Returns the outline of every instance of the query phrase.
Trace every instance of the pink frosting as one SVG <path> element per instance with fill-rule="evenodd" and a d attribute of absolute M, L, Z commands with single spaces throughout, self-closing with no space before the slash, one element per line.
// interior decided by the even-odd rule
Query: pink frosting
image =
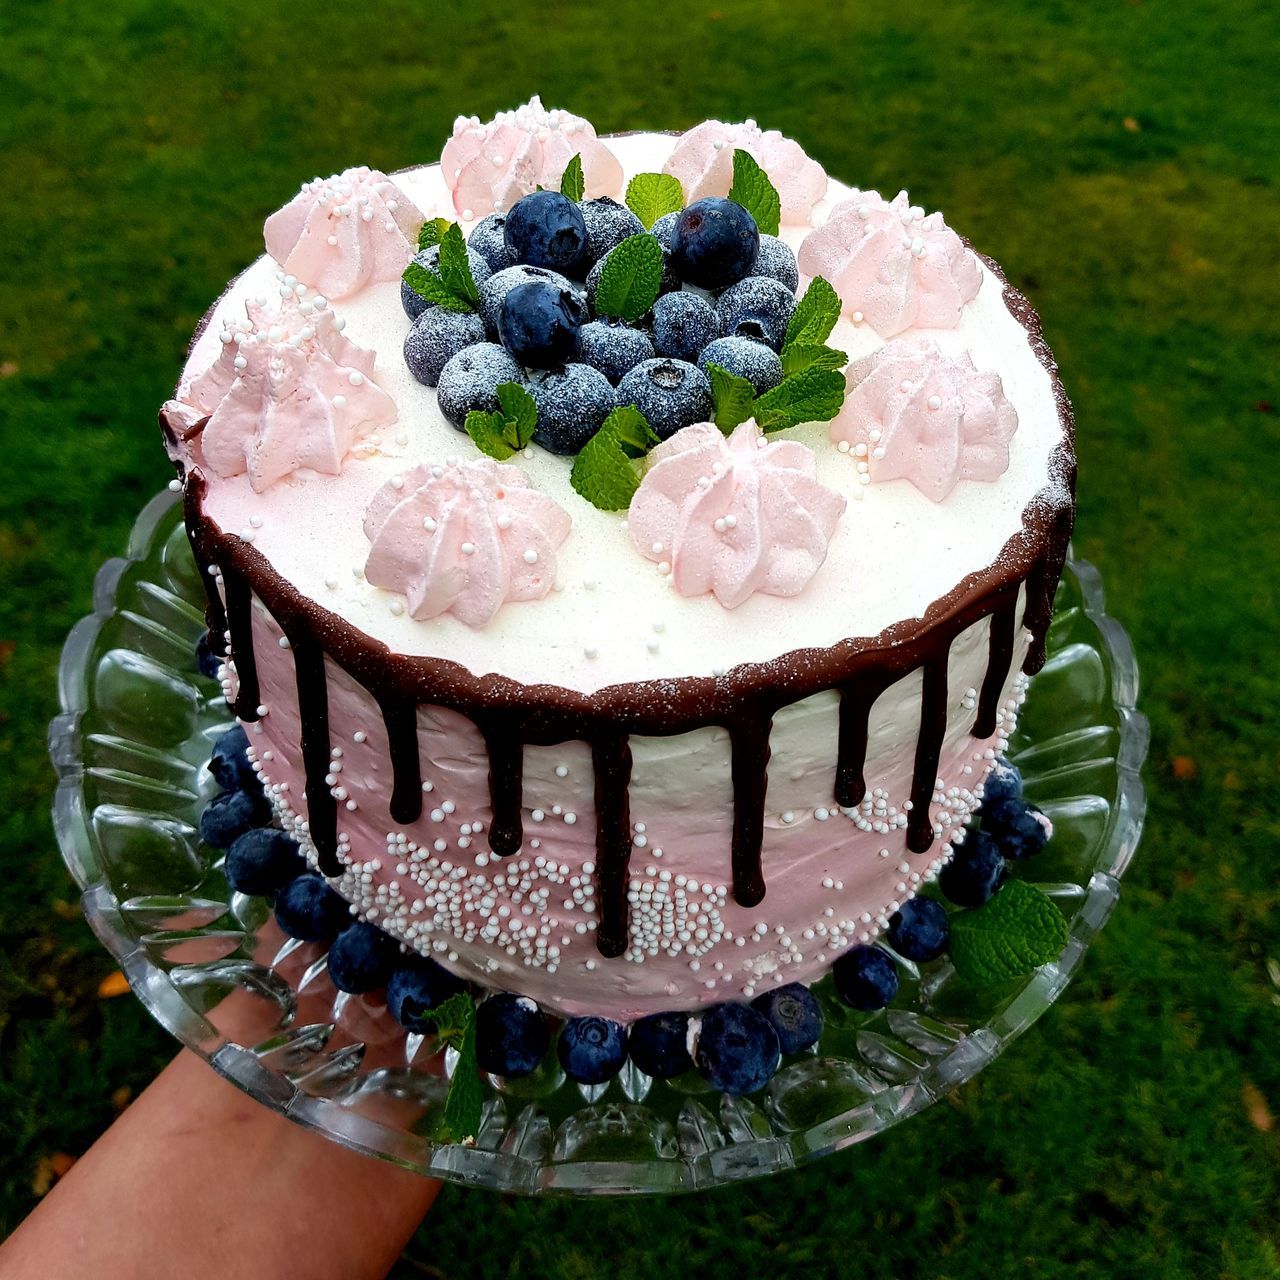
<path fill-rule="evenodd" d="M 913 327 L 953 328 L 959 323 L 962 307 L 976 296 L 983 277 L 976 257 L 936 212 L 927 216 L 919 206 L 911 206 L 904 190 L 888 203 L 876 192 L 853 190 L 849 198 L 834 206 L 826 223 L 806 236 L 798 255 L 799 269 L 809 276 L 824 275 L 840 295 L 844 309 L 856 323 L 864 319 L 883 337 L 891 337 Z"/>
<path fill-rule="evenodd" d="M 978 370 L 968 352 L 945 356 L 933 340 L 901 339 L 889 343 L 849 367 L 847 378 L 850 390 L 840 414 L 830 423 L 830 437 L 848 448 L 872 481 L 905 478 L 934 502 L 943 500 L 960 480 L 995 481 L 1009 468 L 1009 443 L 1018 426 L 1018 414 L 1006 396 L 998 373 Z"/>
<path fill-rule="evenodd" d="M 477 219 L 495 211 L 505 211 L 539 185 L 557 190 L 563 171 L 576 153 L 582 160 L 586 197 L 615 196 L 621 192 L 623 173 L 619 162 L 587 120 L 558 109 L 546 110 L 536 95 L 526 104 L 482 124 L 477 117 L 459 117 L 441 155 L 441 172 L 452 195 L 455 211 L 465 220 Z"/>
<path fill-rule="evenodd" d="M 272 311 L 263 300 L 246 302 L 248 321 L 231 322 L 220 332 L 221 352 L 209 369 L 192 380 L 179 399 L 209 418 L 199 433 L 198 448 L 204 463 L 222 478 L 247 472 L 255 493 L 301 468 L 337 475 L 346 456 L 361 437 L 397 420 L 394 400 L 372 380 L 375 356 L 342 336 L 343 321 L 335 317 L 324 298 L 306 299 L 306 286 L 282 286 L 280 306 Z"/>
<path fill-rule="evenodd" d="M 781 596 L 797 595 L 822 565 L 836 524 L 847 505 L 844 497 L 820 485 L 815 477 L 815 456 L 807 446 L 792 440 L 769 442 L 751 420 L 737 427 L 727 440 L 714 424 L 698 424 L 682 429 L 651 451 L 649 468 L 630 504 L 629 528 L 634 545 L 648 559 L 669 566 L 677 593 L 691 597 L 712 591 L 724 608 L 735 608 L 756 592 Z"/>
<path fill-rule="evenodd" d="M 806 224 L 815 205 L 824 198 L 829 183 L 823 167 L 808 156 L 798 143 L 775 130 L 761 131 L 753 119 L 737 125 L 710 119 L 681 135 L 663 171 L 679 179 L 688 203 L 709 196 L 727 196 L 733 180 L 732 154 L 736 148 L 748 152 L 768 175 L 779 193 L 783 223 Z"/>
<path fill-rule="evenodd" d="M 365 515 L 364 529 L 372 544 L 364 575 L 372 585 L 405 595 L 410 616 L 420 620 L 451 612 L 470 627 L 484 626 L 491 620 L 505 601 L 542 599 L 552 588 L 556 577 L 556 552 L 568 535 L 572 520 L 554 500 L 532 488 L 520 469 L 482 458 L 470 462 L 422 465 L 388 482 L 375 494 Z"/>
<path fill-rule="evenodd" d="M 267 252 L 291 274 L 331 299 L 350 295 L 370 283 L 398 279 L 416 248 L 416 234 L 426 215 L 383 173 L 363 166 L 305 183 L 296 197 L 264 222 L 264 238 Z"/>

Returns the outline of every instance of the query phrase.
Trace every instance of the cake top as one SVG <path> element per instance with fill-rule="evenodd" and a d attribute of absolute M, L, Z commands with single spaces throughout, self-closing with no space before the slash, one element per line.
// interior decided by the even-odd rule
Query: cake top
<path fill-rule="evenodd" d="M 231 284 L 196 338 L 167 419 L 174 453 L 205 476 L 204 514 L 252 544 L 287 582 L 392 651 L 448 659 L 471 671 L 588 693 L 624 682 L 713 675 L 800 649 L 827 647 L 917 618 L 971 575 L 994 569 L 1012 541 L 1069 499 L 1070 431 L 1052 364 L 1024 305 L 936 213 L 833 182 L 796 142 L 757 127 L 709 121 L 680 137 L 648 133 L 599 139 L 589 123 L 536 101 L 487 123 L 460 118 L 441 162 L 389 176 L 362 168 L 311 182 L 265 224 L 268 253 Z"/>

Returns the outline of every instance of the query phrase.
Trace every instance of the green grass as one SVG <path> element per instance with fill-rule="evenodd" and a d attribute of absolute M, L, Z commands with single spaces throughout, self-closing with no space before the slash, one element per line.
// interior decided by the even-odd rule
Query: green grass
<path fill-rule="evenodd" d="M 795 136 L 836 175 L 893 193 L 901 184 L 1003 262 L 1041 310 L 1079 416 L 1081 482 L 1077 551 L 1103 568 L 1113 610 L 1135 637 L 1153 731 L 1150 828 L 1114 920 L 1065 999 L 1015 1049 L 952 1099 L 881 1140 L 769 1183 L 666 1203 L 537 1203 L 447 1189 L 403 1265 L 403 1275 L 1032 1277 L 1280 1275 L 1280 1131 L 1267 1132 L 1256 1099 L 1280 1112 L 1280 997 L 1266 962 L 1280 956 L 1277 618 L 1280 508 L 1272 493 L 1280 435 L 1280 117 L 1274 78 L 1280 19 L 1264 0 L 852 4 L 571 5 L 458 2 L 307 5 L 6 0 L 0 7 L 0 155 L 10 182 L 0 200 L 0 1201 L 0 1234 L 29 1210 L 41 1157 L 82 1151 L 112 1118 L 115 1090 L 141 1087 L 174 1048 L 132 1000 L 98 1001 L 96 984 L 112 966 L 80 920 L 51 835 L 44 726 L 55 709 L 54 670 L 65 631 L 88 608 L 95 567 L 120 549 L 138 507 L 168 479 L 154 421 L 196 320 L 227 279 L 261 249 L 261 219 L 310 175 L 361 162 L 392 168 L 434 158 L 457 111 L 486 115 L 537 92 L 610 130 L 752 116 Z M 1174 757 L 1195 761 L 1195 777 L 1175 777 Z"/>

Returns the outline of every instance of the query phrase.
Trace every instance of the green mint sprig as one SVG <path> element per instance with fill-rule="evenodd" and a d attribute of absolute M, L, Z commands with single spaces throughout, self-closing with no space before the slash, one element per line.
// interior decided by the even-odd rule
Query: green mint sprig
<path fill-rule="evenodd" d="M 465 243 L 458 223 L 449 224 L 439 240 L 439 254 L 436 272 L 432 271 L 415 262 L 410 262 L 403 273 L 405 283 L 427 301 L 450 311 L 464 312 L 477 310 L 479 302 L 479 291 L 471 272 Z"/>
<path fill-rule="evenodd" d="M 583 199 L 585 191 L 585 184 L 583 168 L 580 154 L 575 154 L 568 163 L 562 175 L 560 185 L 560 193 L 571 201 L 578 202 Z"/>
<path fill-rule="evenodd" d="M 957 973 L 967 981 L 988 985 L 1027 975 L 1057 957 L 1068 942 L 1068 923 L 1058 908 L 1044 893 L 1024 881 L 1013 880 L 1005 884 L 996 895 L 980 906 L 951 916 L 949 951 Z"/>
<path fill-rule="evenodd" d="M 420 227 L 417 240 L 417 249 L 421 251 L 439 244 L 450 224 L 448 220 L 441 217 L 427 219 Z"/>
<path fill-rule="evenodd" d="M 474 1144 L 482 1118 L 483 1094 L 477 1066 L 475 1020 L 476 1012 L 474 998 L 464 991 L 450 997 L 425 1016 L 424 1021 L 434 1022 L 438 1038 L 442 1046 L 455 1048 L 458 1055 L 446 1098 L 443 1115 L 435 1136 L 442 1141 L 463 1144 Z"/>
<path fill-rule="evenodd" d="M 709 369 L 715 424 L 726 434 L 750 418 L 754 418 L 763 433 L 770 434 L 802 423 L 828 421 L 838 413 L 844 401 L 845 385 L 843 374 L 811 363 L 789 374 L 775 388 L 757 397 L 750 382 L 712 363 Z"/>
<path fill-rule="evenodd" d="M 655 236 L 642 232 L 625 238 L 606 256 L 596 288 L 595 305 L 598 314 L 635 322 L 649 310 L 659 295 L 663 264 L 662 246 Z"/>
<path fill-rule="evenodd" d="M 625 204 L 636 215 L 648 231 L 658 219 L 670 213 L 680 211 L 684 206 L 684 194 L 680 183 L 674 176 L 661 173 L 642 173 L 634 176 L 629 182 L 625 196 Z"/>
<path fill-rule="evenodd" d="M 500 406 L 498 411 L 471 410 L 464 421 L 464 430 L 482 452 L 498 461 L 505 461 L 524 449 L 531 441 L 537 422 L 536 404 L 528 391 L 517 383 L 508 382 L 497 385 L 496 392 Z"/>
<path fill-rule="evenodd" d="M 745 378 L 734 374 L 711 361 L 707 369 L 714 407 L 713 420 L 723 433 L 728 434 L 739 425 L 753 416 L 755 397 L 754 386 Z"/>
<path fill-rule="evenodd" d="M 784 338 L 783 349 L 797 345 L 823 345 L 830 335 L 839 317 L 841 308 L 839 296 L 829 282 L 821 276 L 815 276 L 797 303 Z"/>
<path fill-rule="evenodd" d="M 659 439 L 634 404 L 613 409 L 599 429 L 575 457 L 569 481 L 576 492 L 601 510 L 614 511 L 627 508 L 640 482 L 632 459 L 644 456 Z"/>
<path fill-rule="evenodd" d="M 752 216 L 760 233 L 777 236 L 780 228 L 780 196 L 766 173 L 749 153 L 741 149 L 735 149 L 733 155 L 733 178 L 728 198 L 744 207 Z"/>
<path fill-rule="evenodd" d="M 843 368 L 848 360 L 848 354 L 822 344 L 810 343 L 798 343 L 782 349 L 781 358 L 784 376 L 800 373 L 809 368 L 836 370 Z"/>

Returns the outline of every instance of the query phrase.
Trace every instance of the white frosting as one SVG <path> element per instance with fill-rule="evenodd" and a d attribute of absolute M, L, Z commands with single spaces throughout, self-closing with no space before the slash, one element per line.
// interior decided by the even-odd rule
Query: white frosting
<path fill-rule="evenodd" d="M 416 382 L 404 366 L 400 348 L 408 328 L 395 281 L 371 285 L 343 304 L 347 337 L 378 352 L 375 377 L 400 408 L 397 426 L 363 442 L 337 477 L 294 477 L 256 495 L 242 476 L 213 485 L 207 502 L 210 515 L 227 531 L 252 535 L 256 547 L 300 590 L 397 652 L 443 656 L 480 673 L 497 672 L 528 682 L 549 682 L 585 691 L 637 679 L 706 674 L 807 646 L 828 646 L 850 636 L 875 635 L 897 620 L 917 616 L 970 572 L 989 565 L 1021 527 L 1024 508 L 1050 482 L 1048 458 L 1063 436 L 1050 379 L 1029 344 L 1026 331 L 1003 303 L 999 282 L 984 268 L 982 286 L 955 329 L 928 332 L 944 352 L 969 351 L 978 367 L 997 370 L 1021 425 L 1010 446 L 1010 468 L 996 483 L 959 483 L 943 502 L 933 502 L 903 479 L 864 487 L 849 459 L 831 446 L 825 424 L 811 424 L 790 434 L 815 450 L 818 482 L 852 499 L 834 534 L 825 563 L 802 592 L 785 600 L 758 593 L 730 612 L 711 597 L 678 597 L 657 567 L 639 568 L 623 518 L 591 508 L 569 485 L 570 460 L 537 448 L 515 461 L 533 484 L 572 515 L 573 531 L 558 552 L 558 588 L 541 601 L 499 612 L 489 625 L 474 629 L 451 614 L 420 622 L 390 607 L 399 597 L 370 585 L 360 574 L 369 549 L 362 518 L 374 494 L 390 479 L 425 461 L 479 455 L 439 412 L 434 392 Z M 212 362 L 224 318 L 243 314 L 244 299 L 270 291 L 276 265 L 264 257 L 238 279 L 217 306 L 212 321 L 194 347 L 187 368 L 196 373 Z M 674 142 L 664 134 L 609 139 L 627 174 L 661 170 Z M 447 203 L 448 195 L 436 165 L 395 176 L 397 184 L 423 208 Z M 883 343 L 866 325 L 855 326 L 845 316 L 829 340 L 856 360 Z M 815 226 L 849 190 L 833 181 L 828 199 L 814 211 Z M 804 229 L 783 227 L 783 238 L 796 248 Z"/>

